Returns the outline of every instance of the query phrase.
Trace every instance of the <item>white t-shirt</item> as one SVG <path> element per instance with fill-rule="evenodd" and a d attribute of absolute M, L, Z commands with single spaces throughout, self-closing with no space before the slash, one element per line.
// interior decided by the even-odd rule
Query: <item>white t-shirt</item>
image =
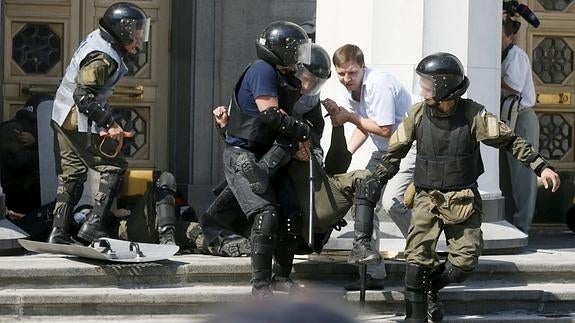
<path fill-rule="evenodd" d="M 509 51 L 502 63 L 502 79 L 508 86 L 520 93 L 521 99 L 521 105 L 525 107 L 531 107 L 535 105 L 536 101 L 536 95 L 532 75 L 531 65 L 528 56 L 524 50 L 515 45 L 509 50 Z M 502 89 L 502 97 L 512 94 L 508 91 Z"/>
<path fill-rule="evenodd" d="M 390 74 L 366 67 L 363 78 L 360 102 L 354 100 L 351 93 L 346 88 L 342 86 L 342 93 L 346 98 L 344 107 L 356 114 L 364 118 L 368 118 L 373 120 L 380 126 L 394 125 L 395 128 L 403 119 L 412 102 L 410 94 L 398 80 Z M 376 147 L 381 151 L 386 151 L 389 145 L 389 139 L 370 133 L 369 135 Z"/>

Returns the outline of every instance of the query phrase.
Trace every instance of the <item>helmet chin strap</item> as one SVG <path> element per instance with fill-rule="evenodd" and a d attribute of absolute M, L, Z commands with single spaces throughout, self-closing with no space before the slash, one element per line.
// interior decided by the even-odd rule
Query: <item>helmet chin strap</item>
<path fill-rule="evenodd" d="M 425 105 L 431 108 L 438 109 L 440 105 L 439 101 L 437 101 L 433 100 L 433 103 L 428 103 L 430 102 L 426 100 L 425 104 L 427 104 Z"/>

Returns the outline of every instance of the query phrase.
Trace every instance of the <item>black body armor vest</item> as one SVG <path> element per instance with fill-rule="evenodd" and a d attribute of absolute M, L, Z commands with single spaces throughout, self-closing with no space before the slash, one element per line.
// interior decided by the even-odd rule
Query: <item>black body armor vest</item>
<path fill-rule="evenodd" d="M 262 123 L 258 117 L 249 115 L 243 112 L 237 101 L 237 94 L 243 80 L 245 74 L 251 65 L 249 65 L 244 71 L 235 86 L 233 92 L 227 133 L 232 136 L 244 139 L 248 141 L 248 147 L 244 147 L 253 152 L 260 153 L 267 151 L 273 144 L 278 134 L 277 130 L 273 129 Z M 278 72 L 276 72 L 278 85 L 278 98 L 279 108 L 283 109 L 288 115 L 291 114 L 294 105 L 301 96 L 299 88 L 291 85 L 288 81 L 286 77 Z"/>
<path fill-rule="evenodd" d="M 435 189 L 443 191 L 457 190 L 477 187 L 477 178 L 483 173 L 484 169 L 480 153 L 479 143 L 471 136 L 470 123 L 465 114 L 468 101 L 461 99 L 457 104 L 455 113 L 448 117 L 439 117 L 431 116 L 430 108 L 425 106 L 420 121 L 416 127 L 417 153 L 414 176 L 415 187 L 426 189 Z"/>

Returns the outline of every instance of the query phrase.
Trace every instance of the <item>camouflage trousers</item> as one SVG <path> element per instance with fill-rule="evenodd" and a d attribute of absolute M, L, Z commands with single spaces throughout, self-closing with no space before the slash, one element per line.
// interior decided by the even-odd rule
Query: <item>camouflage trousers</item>
<path fill-rule="evenodd" d="M 354 193 L 354 184 L 356 181 L 364 178 L 371 174 L 368 170 L 355 170 L 347 173 L 328 176 L 317 164 L 314 168 L 314 190 L 315 208 L 314 231 L 318 233 L 322 233 L 329 232 L 347 213 L 353 205 Z M 310 208 L 309 201 L 309 166 L 308 162 L 293 161 L 288 170 L 289 174 L 293 181 L 298 193 L 298 199 L 302 213 L 306 217 L 309 213 Z"/>
<path fill-rule="evenodd" d="M 440 264 L 436 251 L 437 242 L 442 232 L 444 232 L 448 249 L 448 259 L 450 263 L 466 271 L 474 269 L 477 264 L 483 245 L 481 226 L 482 211 L 481 206 L 481 197 L 477 189 L 473 190 L 472 211 L 469 217 L 461 223 L 447 224 L 437 215 L 436 209 L 432 207 L 434 203 L 433 196 L 424 189 L 417 192 L 414 200 L 413 215 L 407 237 L 405 253 L 407 262 L 418 264 L 425 267 L 432 268 Z"/>
<path fill-rule="evenodd" d="M 122 174 L 128 166 L 127 162 L 124 157 L 120 155 L 114 158 L 110 158 L 103 155 L 99 152 L 98 146 L 102 139 L 99 135 L 93 134 L 81 133 L 76 130 L 65 130 L 52 121 L 52 126 L 54 130 L 54 147 L 56 158 L 56 169 L 58 176 L 58 187 L 57 192 L 58 196 L 68 195 L 72 195 L 68 202 L 58 198 L 54 210 L 55 215 L 63 213 L 67 204 L 76 202 L 80 199 L 82 190 L 81 188 L 87 177 L 87 173 L 89 168 L 93 169 L 101 175 L 106 174 Z M 105 192 L 101 194 L 109 194 L 109 192 Z M 71 189 L 71 187 L 76 187 L 76 189 Z"/>

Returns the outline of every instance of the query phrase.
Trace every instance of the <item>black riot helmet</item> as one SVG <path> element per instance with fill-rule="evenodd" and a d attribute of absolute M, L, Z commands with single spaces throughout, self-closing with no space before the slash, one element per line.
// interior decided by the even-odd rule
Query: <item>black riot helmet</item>
<path fill-rule="evenodd" d="M 307 95 L 316 95 L 320 92 L 321 86 L 331 77 L 331 60 L 329 54 L 319 45 L 315 44 L 311 44 L 311 55 L 309 64 L 300 63 L 295 75 L 301 82 L 301 93 Z"/>
<path fill-rule="evenodd" d="M 309 63 L 311 52 L 310 46 L 311 42 L 303 28 L 293 23 L 285 21 L 276 21 L 266 27 L 256 42 L 256 47 L 257 57 L 274 65 L 288 66 L 300 63 Z"/>
<path fill-rule="evenodd" d="M 457 98 L 463 95 L 469 86 L 469 80 L 464 74 L 463 66 L 457 57 L 449 53 L 439 52 L 428 56 L 422 59 L 416 67 L 416 73 L 424 80 L 428 80 L 431 86 L 433 99 L 435 102 L 445 101 Z"/>
<path fill-rule="evenodd" d="M 116 40 L 119 44 L 123 46 L 131 44 L 136 40 L 144 42 L 147 42 L 149 33 L 150 21 L 143 10 L 138 6 L 134 4 L 125 2 L 119 2 L 108 7 L 103 16 L 99 21 L 100 28 L 106 32 Z"/>

